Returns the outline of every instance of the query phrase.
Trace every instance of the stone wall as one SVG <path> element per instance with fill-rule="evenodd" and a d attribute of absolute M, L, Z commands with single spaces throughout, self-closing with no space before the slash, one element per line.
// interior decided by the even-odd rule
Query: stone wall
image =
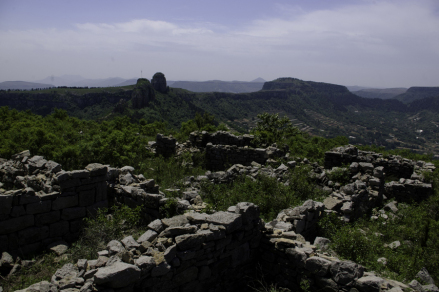
<path fill-rule="evenodd" d="M 325 153 L 325 163 L 324 161 L 325 168 L 330 168 L 350 164 L 354 162 L 372 163 L 375 167 L 382 166 L 384 167 L 384 171 L 388 177 L 392 176 L 398 178 L 410 178 L 414 171 L 416 163 L 412 161 L 396 155 L 391 155 L 385 158 L 383 154 L 372 152 L 358 150 L 355 146 L 349 145 L 335 148 Z"/>
<path fill-rule="evenodd" d="M 205 131 L 199 132 L 198 131 L 190 133 L 189 140 L 192 145 L 196 147 L 206 147 L 207 143 L 211 143 L 214 145 L 234 145 L 240 147 L 249 146 L 254 147 L 253 140 L 255 136 L 246 134 L 241 136 L 236 136 L 228 132 L 224 131 L 218 131 L 214 133 L 210 133 Z"/>
<path fill-rule="evenodd" d="M 37 283 L 22 291 L 78 291 L 213 291 L 252 291 L 259 286 L 262 275 L 265 283 L 276 283 L 276 287 L 286 289 L 280 291 L 296 291 L 305 287 L 310 291 L 358 291 L 362 292 L 405 291 L 410 287 L 399 282 L 376 276 L 373 272 L 367 273 L 362 266 L 352 262 L 341 260 L 326 253 L 328 239 L 317 238 L 312 245 L 298 231 L 305 232 L 307 224 L 295 224 L 295 230 L 291 230 L 292 226 L 268 224 L 264 225 L 259 217 L 258 207 L 251 203 L 240 203 L 229 208 L 227 212 L 219 212 L 209 215 L 192 212 L 170 218 L 152 221 L 146 231 L 136 240 L 129 235 L 120 241 L 114 240 L 108 243 L 106 249 L 99 252 L 99 257 L 95 260 L 80 260 L 75 264 L 66 264 L 54 274 L 50 282 L 45 281 Z M 323 203 L 308 201 L 292 213 L 282 212 L 278 217 L 288 217 L 315 223 L 323 211 Z"/>
<path fill-rule="evenodd" d="M 14 157 L 16 159 L 7 161 L 0 165 L 0 251 L 15 251 L 20 254 L 26 254 L 38 251 L 53 242 L 63 240 L 70 242 L 77 238 L 82 227 L 82 219 L 97 209 L 108 205 L 106 180 L 107 168 L 100 164 L 89 164 L 86 169 L 67 172 L 62 170 L 60 165 L 52 161 L 48 161 L 40 156 L 30 157 L 30 152 L 26 151 Z"/>
<path fill-rule="evenodd" d="M 156 139 L 155 145 L 154 145 L 156 153 L 165 157 L 173 156 L 176 152 L 176 139 L 171 136 L 168 137 L 161 134 L 157 134 Z"/>

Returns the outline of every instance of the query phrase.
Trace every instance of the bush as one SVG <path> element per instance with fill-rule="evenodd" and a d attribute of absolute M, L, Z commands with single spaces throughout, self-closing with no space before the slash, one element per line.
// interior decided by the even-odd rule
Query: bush
<path fill-rule="evenodd" d="M 316 199 L 321 198 L 322 193 L 310 180 L 308 176 L 309 171 L 309 167 L 303 166 L 295 169 L 289 176 L 289 185 L 285 185 L 277 181 L 277 179 L 266 176 L 261 176 L 255 181 L 246 176 L 241 176 L 232 183 L 228 184 L 214 185 L 210 183 L 206 183 L 202 184 L 202 197 L 204 201 L 212 205 L 212 208 L 216 210 L 227 210 L 228 207 L 235 205 L 240 202 L 252 202 L 259 206 L 262 217 L 267 220 L 273 220 L 281 210 L 298 205 L 308 199 Z"/>

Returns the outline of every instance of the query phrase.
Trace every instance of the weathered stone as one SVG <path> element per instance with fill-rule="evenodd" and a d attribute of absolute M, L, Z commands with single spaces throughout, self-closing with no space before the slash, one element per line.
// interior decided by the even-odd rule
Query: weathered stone
<path fill-rule="evenodd" d="M 140 244 L 136 242 L 134 238 L 132 236 L 128 236 L 121 240 L 121 241 L 125 247 L 126 248 L 128 249 L 137 248 L 141 245 Z"/>
<path fill-rule="evenodd" d="M 91 177 L 98 176 L 106 176 L 107 171 L 107 167 L 101 164 L 97 163 L 93 163 L 86 166 L 85 169 L 89 171 Z"/>
<path fill-rule="evenodd" d="M 179 249 L 183 251 L 186 250 L 199 247 L 205 240 L 205 236 L 201 234 L 184 234 L 186 235 L 181 235 L 176 237 L 175 240 Z"/>
<path fill-rule="evenodd" d="M 34 225 L 34 216 L 32 215 L 25 215 L 25 216 L 14 218 L 0 222 L 0 235 L 7 234 L 21 230 Z"/>
<path fill-rule="evenodd" d="M 331 262 L 325 259 L 318 257 L 309 257 L 305 262 L 305 268 L 312 273 L 322 277 L 326 275 L 328 272 Z"/>
<path fill-rule="evenodd" d="M 331 265 L 330 270 L 333 280 L 338 283 L 343 285 L 347 285 L 355 281 L 363 276 L 364 271 L 363 267 L 355 263 L 347 261 L 341 261 L 337 262 L 333 262 Z"/>
<path fill-rule="evenodd" d="M 45 226 L 41 227 L 31 227 L 18 232 L 19 243 L 20 245 L 31 244 L 42 240 L 48 237 L 49 235 L 49 227 Z"/>
<path fill-rule="evenodd" d="M 69 232 L 69 222 L 67 221 L 60 221 L 50 225 L 50 237 L 61 237 Z"/>
<path fill-rule="evenodd" d="M 155 267 L 156 267 L 156 264 L 153 257 L 147 256 L 142 256 L 135 260 L 136 267 L 137 265 L 142 271 L 143 272 L 147 272 L 151 270 Z"/>
<path fill-rule="evenodd" d="M 152 241 L 158 236 L 157 232 L 156 232 L 152 230 L 148 230 L 138 238 L 137 242 L 141 244 L 142 242 L 147 241 L 151 242 Z"/>
<path fill-rule="evenodd" d="M 433 279 L 430 275 L 425 267 L 423 267 L 416 275 L 416 277 L 419 281 L 421 283 L 424 285 L 431 284 L 435 284 L 435 283 Z"/>
<path fill-rule="evenodd" d="M 207 218 L 207 222 L 210 223 L 217 225 L 221 225 L 225 227 L 226 228 L 226 232 L 229 233 L 234 231 L 238 229 L 242 226 L 242 220 L 241 215 L 227 212 L 221 212 L 223 211 L 219 212 L 218 212 L 211 215 Z"/>
<path fill-rule="evenodd" d="M 75 207 L 73 208 L 67 208 L 62 210 L 61 215 L 61 219 L 64 220 L 71 220 L 85 217 L 86 215 L 86 208 L 84 207 Z"/>
<path fill-rule="evenodd" d="M 162 276 L 166 274 L 171 271 L 171 266 L 167 263 L 166 262 L 162 262 L 157 266 L 152 269 L 151 274 L 152 277 L 157 277 Z"/>
<path fill-rule="evenodd" d="M 417 281 L 415 280 L 413 280 L 407 285 L 411 288 L 419 292 L 426 292 L 422 285 Z"/>
<path fill-rule="evenodd" d="M 165 227 L 161 220 L 159 219 L 157 219 L 153 221 L 148 225 L 148 229 L 149 228 L 157 232 L 158 233 L 162 232 L 165 228 Z"/>
<path fill-rule="evenodd" d="M 39 201 L 39 202 L 28 204 L 26 206 L 26 213 L 29 214 L 34 214 L 45 213 L 51 211 L 52 203 L 51 201 Z"/>
<path fill-rule="evenodd" d="M 196 232 L 197 231 L 197 227 L 193 225 L 185 227 L 176 226 L 178 227 L 170 227 L 166 228 L 162 233 L 161 231 L 160 237 L 173 237 L 184 234 L 192 234 Z"/>
<path fill-rule="evenodd" d="M 110 255 L 115 255 L 113 254 L 121 253 L 125 251 L 125 249 L 122 243 L 116 240 L 111 240 L 107 245 L 107 250 L 108 250 Z"/>
<path fill-rule="evenodd" d="M 177 286 L 179 286 L 192 281 L 196 280 L 198 276 L 198 268 L 193 266 L 179 273 L 173 277 L 173 280 Z"/>
<path fill-rule="evenodd" d="M 41 214 L 35 215 L 35 225 L 37 226 L 41 226 L 50 224 L 56 222 L 60 220 L 60 211 L 52 211 L 52 212 Z"/>
<path fill-rule="evenodd" d="M 14 196 L 12 195 L 6 195 L 0 194 L 0 215 L 3 214 L 10 214 L 10 213 L 12 209 L 12 205 Z"/>
<path fill-rule="evenodd" d="M 178 215 L 171 218 L 165 218 L 161 220 L 163 224 L 167 227 L 171 227 L 184 226 L 189 222 L 186 216 L 182 215 Z"/>
<path fill-rule="evenodd" d="M 360 291 L 369 292 L 377 292 L 381 291 L 381 287 L 384 282 L 385 281 L 381 278 L 374 276 L 364 276 L 366 277 L 362 277 L 357 280 L 355 285 Z"/>
<path fill-rule="evenodd" d="M 432 284 L 427 284 L 429 285 L 423 285 L 422 288 L 427 292 L 439 292 L 439 288 L 436 285 Z"/>
<path fill-rule="evenodd" d="M 50 251 L 55 252 L 58 256 L 64 254 L 68 249 L 68 245 L 66 242 L 62 241 L 58 241 L 51 244 L 47 247 Z"/>
<path fill-rule="evenodd" d="M 333 197 L 328 197 L 323 201 L 323 205 L 324 203 L 326 209 L 331 210 L 336 210 L 341 207 L 342 203 L 342 201 Z"/>
<path fill-rule="evenodd" d="M 120 288 L 128 286 L 133 283 L 139 280 L 141 272 L 137 266 L 121 262 L 117 262 L 112 265 L 107 267 L 99 268 L 94 276 L 94 280 L 96 284 L 101 285 L 112 288 Z"/>
<path fill-rule="evenodd" d="M 314 241 L 314 245 L 320 249 L 320 250 L 325 251 L 329 249 L 329 246 L 331 242 L 329 239 L 322 237 L 316 237 Z"/>
<path fill-rule="evenodd" d="M 78 205 L 78 197 L 79 196 L 76 195 L 72 196 L 58 197 L 57 199 L 53 201 L 52 206 L 52 210 L 56 210 L 65 209 L 70 207 L 74 207 Z"/>

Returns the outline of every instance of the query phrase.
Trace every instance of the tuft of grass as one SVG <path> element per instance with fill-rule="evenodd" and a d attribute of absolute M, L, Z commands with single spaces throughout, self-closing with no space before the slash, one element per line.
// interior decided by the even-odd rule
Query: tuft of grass
<path fill-rule="evenodd" d="M 278 182 L 276 178 L 265 176 L 261 176 L 255 181 L 246 176 L 241 176 L 233 182 L 229 184 L 214 185 L 209 183 L 202 184 L 202 196 L 204 201 L 211 205 L 214 210 L 225 210 L 229 207 L 235 205 L 240 202 L 252 202 L 260 207 L 261 217 L 268 221 L 274 219 L 281 210 L 298 205 L 308 199 L 318 199 L 322 198 L 322 191 L 308 178 L 309 167 L 303 166 L 295 169 L 290 175 L 288 185 Z"/>

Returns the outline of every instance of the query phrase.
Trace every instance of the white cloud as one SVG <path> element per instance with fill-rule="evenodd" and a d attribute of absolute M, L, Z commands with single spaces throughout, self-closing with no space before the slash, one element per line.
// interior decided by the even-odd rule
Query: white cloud
<path fill-rule="evenodd" d="M 185 68 L 189 78 L 203 79 L 205 75 L 213 78 L 251 80 L 255 70 L 267 78 L 292 75 L 316 80 L 349 84 L 370 84 L 382 81 L 376 72 L 387 75 L 396 74 L 400 86 L 409 80 L 417 80 L 413 72 L 422 72 L 423 76 L 437 75 L 439 64 L 439 18 L 434 13 L 435 1 L 365 1 L 360 5 L 350 5 L 332 10 L 318 10 L 307 12 L 298 7 L 277 7 L 283 11 L 278 18 L 258 19 L 241 28 L 228 28 L 227 24 L 195 23 L 188 25 L 148 19 L 138 19 L 121 23 L 84 23 L 75 25 L 75 29 L 67 30 L 52 29 L 48 30 L 37 29 L 18 31 L 0 31 L 0 64 L 6 64 L 9 71 L 0 73 L 0 79 L 8 79 L 6 75 L 12 72 L 20 73 L 13 66 L 28 59 L 45 58 L 50 62 L 50 56 L 67 56 L 77 63 L 80 59 L 83 64 L 101 66 L 96 57 L 103 55 L 117 55 L 120 62 L 119 72 L 128 72 L 136 60 L 142 58 L 159 66 L 158 58 L 162 66 L 181 73 L 181 69 L 172 64 L 194 64 L 203 59 L 203 64 Z M 248 67 L 248 77 L 235 76 L 232 72 L 242 72 Z M 204 72 L 187 72 L 187 70 L 201 70 L 205 66 Z M 427 82 L 425 76 L 417 82 Z M 182 80 L 186 76 L 175 76 Z M 118 75 L 115 67 L 113 75 Z M 52 64 L 51 70 L 57 66 Z M 357 81 L 353 73 L 357 74 Z"/>

